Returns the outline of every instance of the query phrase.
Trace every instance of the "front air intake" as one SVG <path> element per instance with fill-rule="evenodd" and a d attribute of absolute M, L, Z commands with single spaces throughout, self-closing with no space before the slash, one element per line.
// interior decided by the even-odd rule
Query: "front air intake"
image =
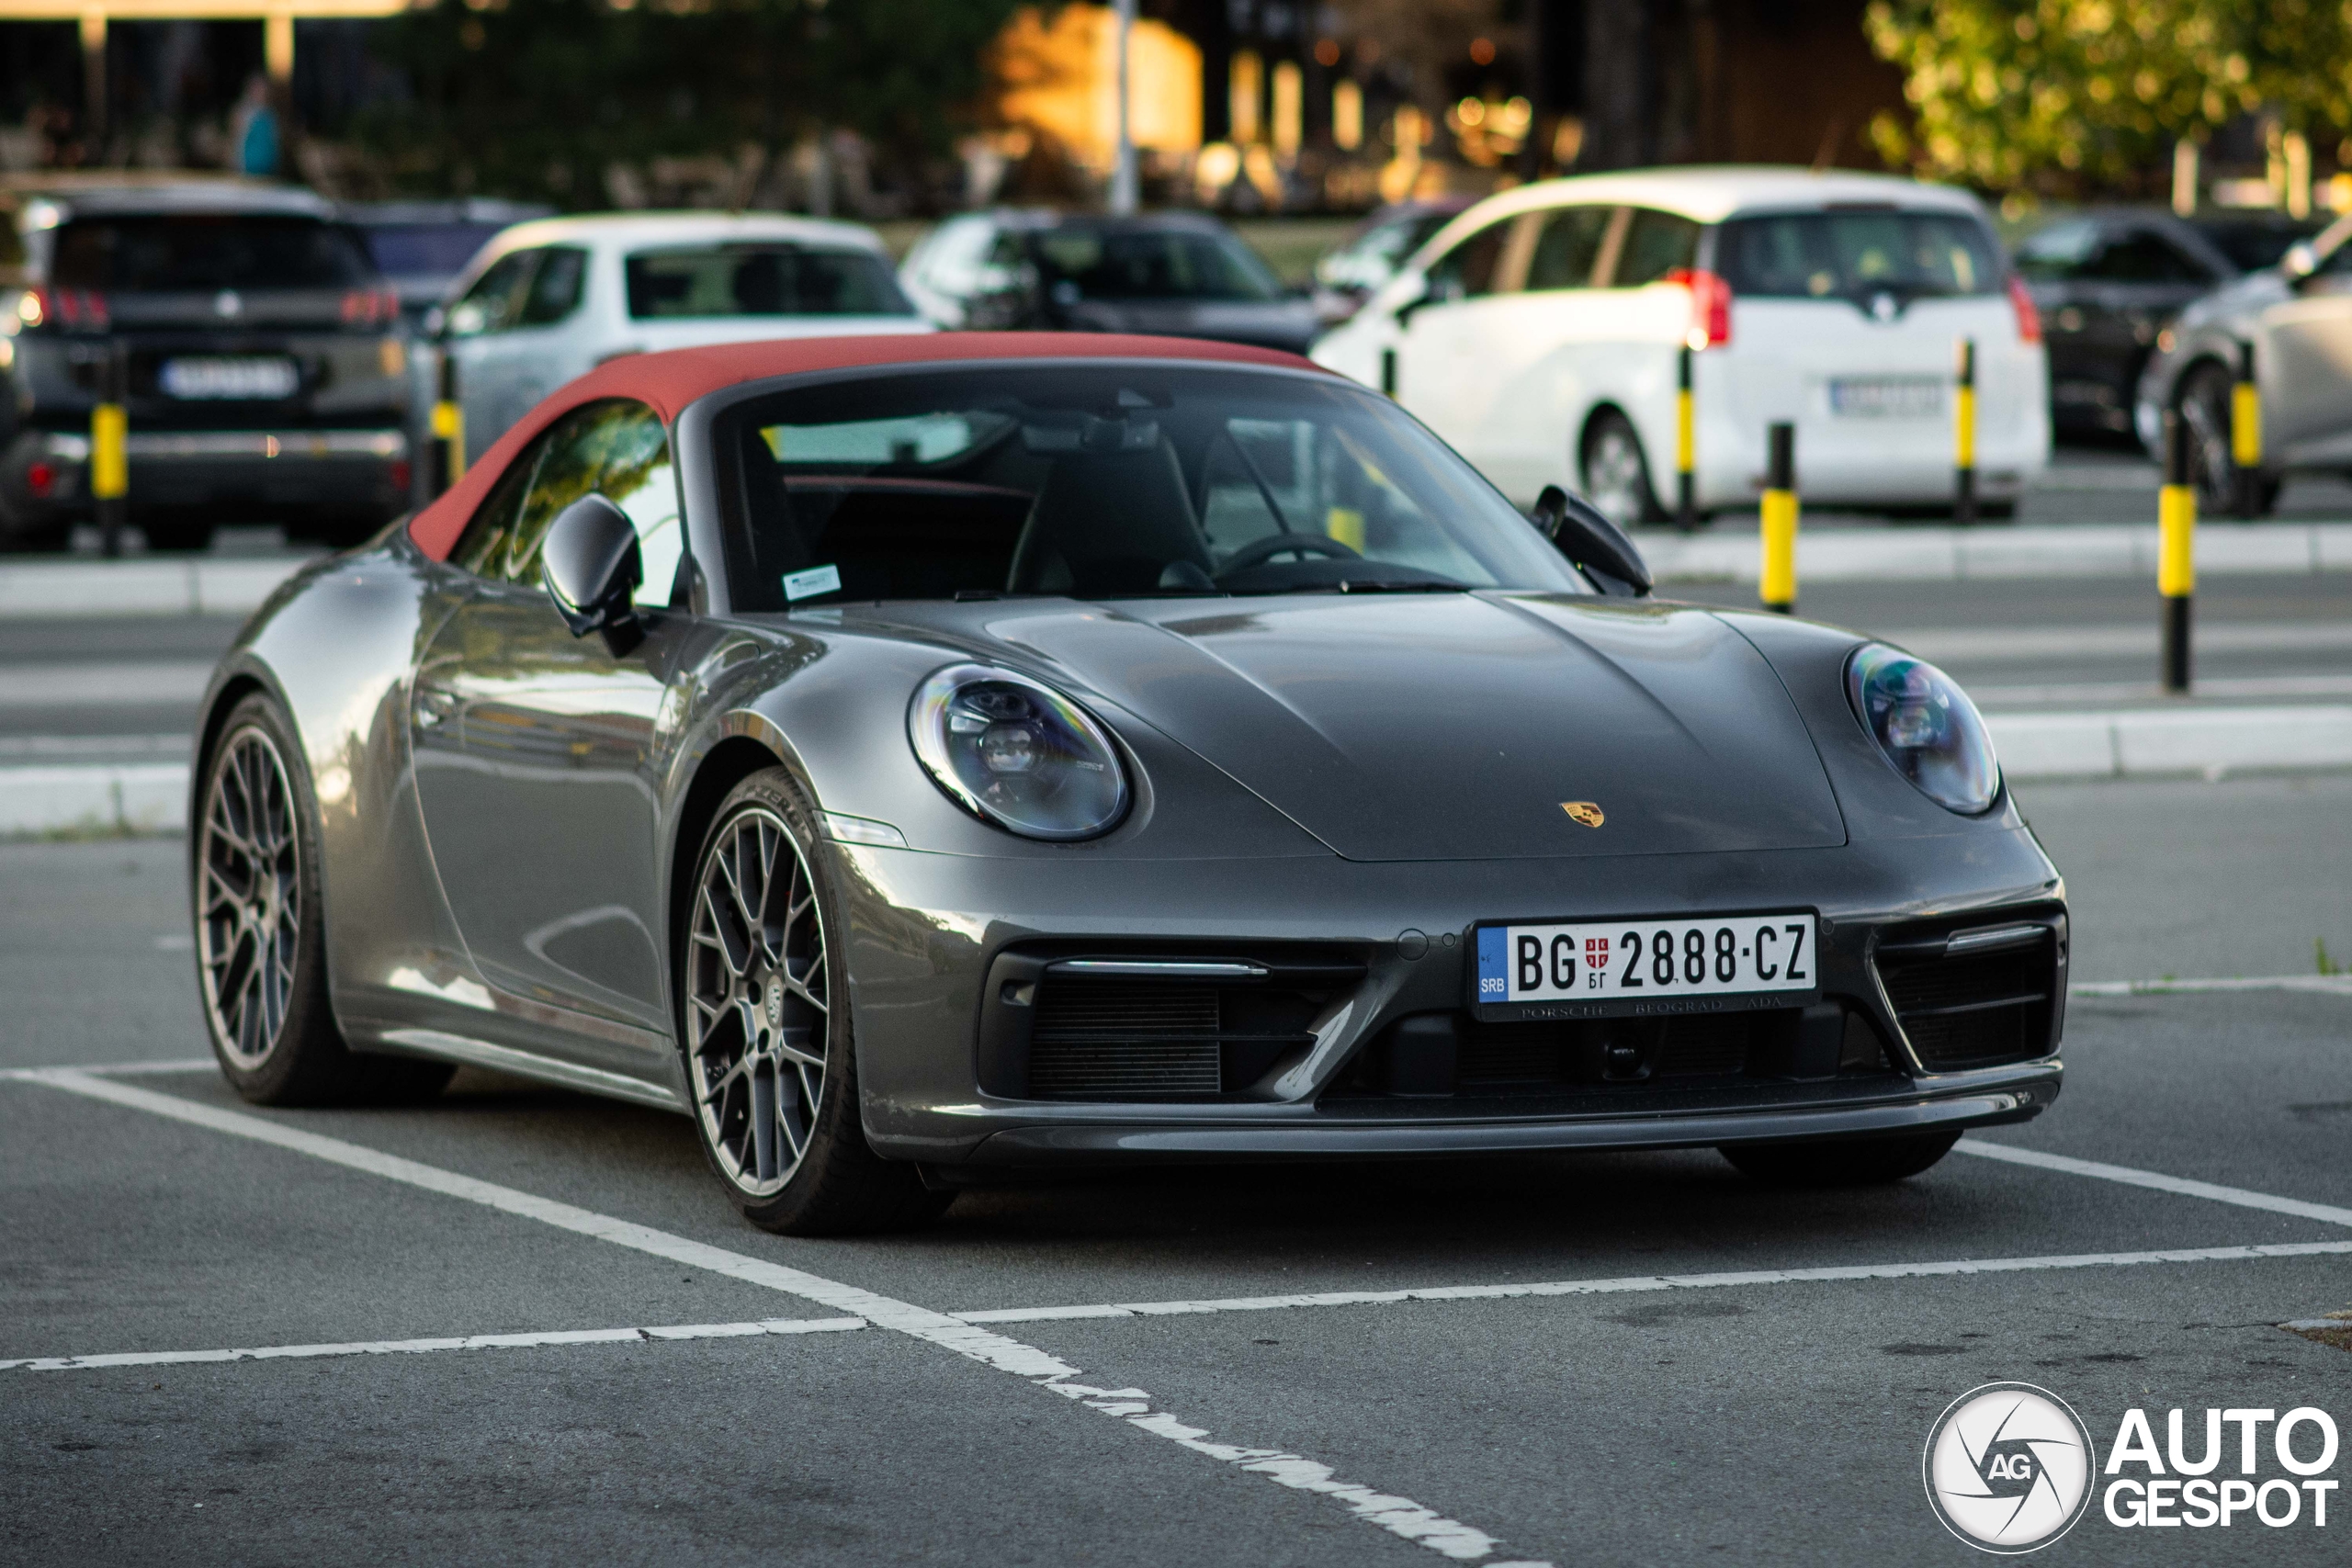
<path fill-rule="evenodd" d="M 1035 1098 L 1123 1100 L 1215 1099 L 1221 1088 L 1219 990 L 1211 986 L 1125 981 L 1069 981 L 1050 977 L 1039 987 L 1029 1050 L 1029 1089 Z"/>
<path fill-rule="evenodd" d="M 1889 1002 L 1922 1066 L 1934 1072 L 2001 1065 L 2044 1055 L 2052 1050 L 2053 1003 L 2059 987 L 2058 931 L 2049 924 L 2030 923 L 2006 927 L 1987 927 L 1881 944 L 1875 960 Z"/>

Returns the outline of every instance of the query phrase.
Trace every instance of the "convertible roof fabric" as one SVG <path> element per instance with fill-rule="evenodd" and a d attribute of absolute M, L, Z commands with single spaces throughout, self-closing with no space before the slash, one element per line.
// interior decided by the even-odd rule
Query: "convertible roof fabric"
<path fill-rule="evenodd" d="M 875 366 L 1018 358 L 1148 358 L 1235 362 L 1318 370 L 1305 358 L 1276 350 L 1212 341 L 1130 334 L 1054 333 L 958 333 L 772 340 L 634 355 L 614 359 L 552 392 L 472 462 L 458 483 L 416 514 L 408 530 L 418 547 L 434 559 L 447 559 L 476 508 L 515 455 L 550 423 L 579 405 L 605 398 L 630 398 L 650 405 L 669 425 L 688 404 L 709 393 L 742 383 L 799 374 Z"/>

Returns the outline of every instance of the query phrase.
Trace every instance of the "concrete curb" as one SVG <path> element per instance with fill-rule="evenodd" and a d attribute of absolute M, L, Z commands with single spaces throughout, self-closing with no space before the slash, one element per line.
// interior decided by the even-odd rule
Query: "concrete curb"
<path fill-rule="evenodd" d="M 307 559 L 266 558 L 94 561 L 40 561 L 0 567 L 0 618 L 250 615 Z"/>
<path fill-rule="evenodd" d="M 2194 776 L 2239 772 L 2352 768 L 2352 705 L 1990 715 L 1986 717 L 2007 779 L 2018 782 Z M 185 829 L 188 769 L 183 762 L 0 768 L 0 836 L 171 832 Z"/>
<path fill-rule="evenodd" d="M 2151 525 L 1823 528 L 1799 534 L 1798 584 L 1812 581 L 2015 580 L 2029 577 L 2154 577 L 2158 530 Z M 2253 525 L 2217 523 L 2198 528 L 2198 570 L 2213 575 L 2301 574 L 2352 570 L 2352 524 Z M 1759 543 L 1751 529 L 1682 536 L 1645 531 L 1637 540 L 1659 581 L 1757 581 L 1760 571 Z"/>

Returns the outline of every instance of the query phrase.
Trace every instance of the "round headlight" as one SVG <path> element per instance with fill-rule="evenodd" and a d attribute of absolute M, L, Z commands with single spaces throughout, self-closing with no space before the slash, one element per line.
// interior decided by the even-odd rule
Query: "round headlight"
<path fill-rule="evenodd" d="M 973 813 L 1014 833 L 1043 840 L 1074 840 L 1096 836 L 1118 823 L 1128 805 L 1128 784 L 1109 735 L 1094 718 L 1065 696 L 1035 681 L 1012 671 L 967 664 L 944 668 L 929 677 L 916 694 L 908 715 L 912 749 L 942 789 Z"/>
<path fill-rule="evenodd" d="M 2002 778 L 1984 721 L 1960 687 L 1933 665 L 1883 645 L 1871 643 L 1855 651 L 1848 666 L 1847 685 L 1853 709 L 1893 766 L 1928 796 L 1953 812 L 1973 815 L 1987 809 L 1998 795 Z"/>

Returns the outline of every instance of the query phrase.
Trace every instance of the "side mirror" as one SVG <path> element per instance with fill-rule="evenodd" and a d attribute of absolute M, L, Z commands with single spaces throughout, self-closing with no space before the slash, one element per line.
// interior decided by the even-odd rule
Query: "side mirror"
<path fill-rule="evenodd" d="M 1442 298 L 1438 288 L 1427 279 L 1419 280 L 1418 288 L 1392 313 L 1392 317 L 1399 330 L 1408 328 L 1413 314 L 1429 306 L 1442 302 Z"/>
<path fill-rule="evenodd" d="M 642 640 L 643 632 L 634 609 L 633 593 L 643 579 L 637 530 L 620 508 L 602 494 L 592 494 L 566 507 L 551 524 L 541 549 L 542 581 L 557 610 L 575 637 L 600 631 L 616 657 L 625 653 Z"/>
<path fill-rule="evenodd" d="M 2309 241 L 2296 243 L 2285 252 L 2278 265 L 2281 275 L 2290 285 L 2299 283 L 2312 276 L 2317 269 L 2319 263 L 2317 252 Z"/>
<path fill-rule="evenodd" d="M 1530 515 L 1532 523 L 1565 557 L 1596 581 L 1604 592 L 1614 596 L 1641 596 L 1650 592 L 1655 583 L 1645 561 L 1629 536 L 1591 504 L 1555 485 L 1545 486 Z"/>
<path fill-rule="evenodd" d="M 443 306 L 437 304 L 431 307 L 424 312 L 421 321 L 421 329 L 424 338 L 436 341 L 447 334 L 447 313 Z"/>

